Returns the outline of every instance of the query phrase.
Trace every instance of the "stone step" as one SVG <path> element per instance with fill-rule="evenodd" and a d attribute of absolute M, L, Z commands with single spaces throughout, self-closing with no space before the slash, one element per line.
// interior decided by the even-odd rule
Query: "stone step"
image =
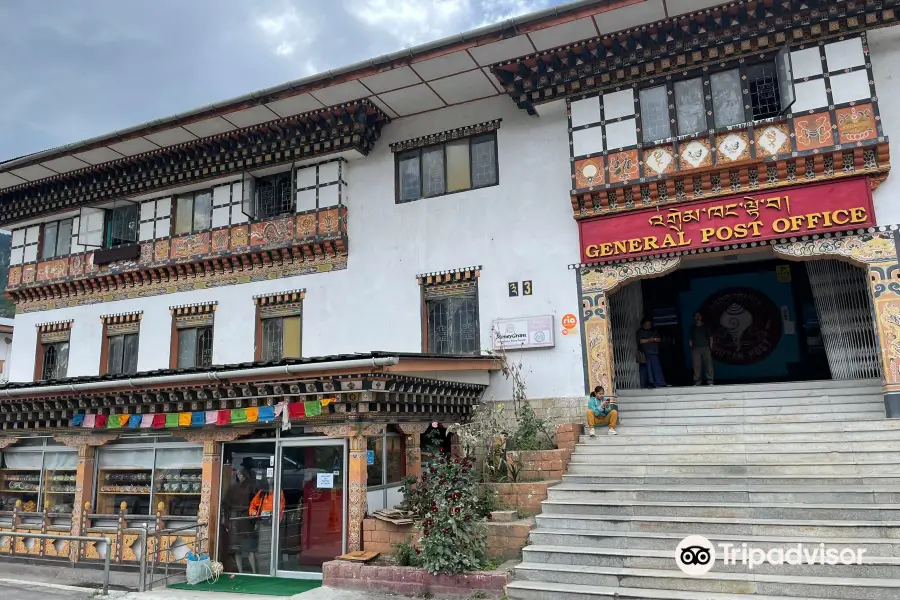
<path fill-rule="evenodd" d="M 696 405 L 703 408 L 706 403 L 712 406 L 725 403 L 738 403 L 745 405 L 773 406 L 795 404 L 803 404 L 818 405 L 823 403 L 836 404 L 883 399 L 883 391 L 881 386 L 865 388 L 845 388 L 832 391 L 822 390 L 800 390 L 777 393 L 768 392 L 732 393 L 724 392 L 720 389 L 709 390 L 712 393 L 674 393 L 658 396 L 618 396 L 619 403 L 628 407 L 645 404 L 660 407 L 684 405 Z"/>
<path fill-rule="evenodd" d="M 875 462 L 900 461 L 900 444 L 895 451 L 860 451 L 804 452 L 795 451 L 781 452 L 768 451 L 758 452 L 729 452 L 727 448 L 712 452 L 687 452 L 676 455 L 678 462 L 682 464 L 715 463 L 741 464 L 748 463 L 779 463 L 842 462 Z M 627 462 L 634 464 L 655 463 L 664 457 L 672 460 L 674 456 L 661 453 L 627 453 Z M 579 462 L 596 462 L 600 458 L 580 455 L 572 455 Z M 621 454 L 616 454 L 614 460 L 625 460 Z"/>
<path fill-rule="evenodd" d="M 670 570 L 680 574 L 672 551 L 625 548 L 592 548 L 556 546 L 532 545 L 523 548 L 523 562 L 527 564 L 560 565 L 630 569 Z M 900 557 L 880 557 L 861 554 L 862 564 L 847 564 L 755 564 L 751 567 L 739 554 L 726 565 L 723 560 L 724 553 L 717 548 L 716 561 L 711 573 L 740 573 L 770 575 L 790 575 L 810 577 L 826 577 L 900 579 Z M 821 552 L 820 543 L 809 543 L 804 546 L 811 552 Z M 825 549 L 844 551 L 845 547 L 826 544 Z M 792 548 L 788 545 L 785 550 Z"/>
<path fill-rule="evenodd" d="M 896 421 L 898 428 L 869 431 L 792 432 L 784 433 L 749 433 L 667 434 L 636 434 L 631 427 L 624 425 L 620 426 L 618 436 L 604 435 L 604 428 L 597 428 L 598 435 L 594 437 L 582 435 L 578 445 L 588 448 L 627 445 L 709 444 L 721 445 L 735 443 L 767 443 L 778 444 L 788 442 L 834 442 L 875 441 L 882 440 L 896 442 L 900 441 L 900 421 Z"/>
<path fill-rule="evenodd" d="M 795 414 L 762 414 L 751 418 L 742 414 L 734 415 L 726 415 L 718 414 L 702 416 L 695 414 L 688 414 L 684 416 L 661 416 L 633 417 L 623 413 L 624 422 L 629 426 L 671 425 L 702 425 L 725 424 L 741 424 L 751 420 L 755 423 L 771 424 L 778 423 L 810 423 L 828 421 L 846 421 L 851 420 L 884 418 L 884 410 L 883 405 L 876 409 L 865 411 L 858 411 L 854 410 L 839 412 L 806 412 Z"/>
<path fill-rule="evenodd" d="M 893 461 L 882 461 L 860 462 L 855 461 L 811 462 L 796 463 L 786 462 L 772 463 L 748 462 L 732 463 L 724 462 L 708 463 L 678 464 L 660 457 L 656 460 L 649 460 L 640 464 L 604 464 L 598 460 L 580 461 L 572 460 L 569 464 L 569 472 L 572 476 L 625 475 L 660 477 L 674 475 L 742 475 L 752 477 L 768 475 L 835 475 L 857 477 L 900 474 L 900 464 Z"/>
<path fill-rule="evenodd" d="M 610 485 L 570 484 L 562 483 L 548 489 L 548 500 L 560 500 L 594 502 L 601 504 L 622 504 L 633 500 L 650 501 L 690 502 L 699 501 L 746 502 L 762 504 L 771 503 L 794 503 L 861 504 L 900 503 L 900 487 L 887 485 L 849 486 L 816 486 L 788 485 L 680 486 L 676 488 L 667 486 L 608 484 Z"/>
<path fill-rule="evenodd" d="M 528 581 L 538 580 L 544 582 L 613 587 L 617 586 L 716 593 L 773 594 L 854 600 L 896 600 L 900 595 L 900 580 L 893 579 L 818 577 L 733 573 L 719 573 L 712 571 L 701 578 L 694 578 L 678 571 L 647 569 L 617 568 L 521 563 L 516 569 L 516 578 Z"/>
<path fill-rule="evenodd" d="M 597 457 L 622 454 L 662 454 L 713 453 L 724 451 L 731 453 L 767 453 L 806 452 L 824 453 L 849 451 L 858 452 L 887 452 L 900 449 L 900 439 L 894 440 L 813 442 L 809 441 L 774 443 L 761 442 L 757 443 L 737 442 L 722 444 L 682 444 L 675 440 L 669 444 L 603 444 L 577 445 L 572 455 L 573 459 L 577 457 L 581 460 Z"/>
<path fill-rule="evenodd" d="M 685 534 L 680 532 L 550 529 L 537 528 L 531 531 L 529 539 L 530 544 L 592 548 L 631 548 L 667 551 L 672 553 Z M 708 532 L 701 528 L 691 534 L 702 535 L 716 545 L 725 543 L 740 547 L 745 542 L 751 547 L 760 548 L 767 552 L 771 549 L 783 548 L 792 544 L 818 544 L 823 542 L 824 538 L 813 538 L 805 536 L 732 534 Z M 840 538 L 828 538 L 829 545 L 863 549 L 868 556 L 881 556 L 900 557 L 900 540 L 888 538 Z"/>
<path fill-rule="evenodd" d="M 889 474 L 854 477 L 839 477 L 828 475 L 759 475 L 755 476 L 739 475 L 669 475 L 665 476 L 617 475 L 563 475 L 562 482 L 574 485 L 584 484 L 597 485 L 621 484 L 628 485 L 640 485 L 693 486 L 698 485 L 707 486 L 748 485 L 752 486 L 787 483 L 794 485 L 827 485 L 831 486 L 894 485 L 900 486 L 900 474 Z M 602 472 L 602 468 L 598 467 L 595 471 Z"/>
<path fill-rule="evenodd" d="M 881 382 L 877 379 L 858 379 L 854 380 L 826 380 L 761 384 L 749 384 L 673 387 L 650 389 L 618 390 L 617 395 L 621 397 L 634 397 L 638 396 L 655 397 L 663 397 L 682 394 L 697 395 L 713 394 L 718 395 L 737 392 L 742 393 L 771 392 L 775 395 L 780 395 L 794 391 L 805 391 L 823 390 L 830 391 L 844 389 L 859 389 L 874 388 L 881 389 Z"/>
<path fill-rule="evenodd" d="M 813 410 L 820 412 L 838 412 L 875 410 L 884 406 L 882 396 L 867 395 L 862 397 L 856 396 L 849 398 L 804 398 L 801 403 L 783 399 L 768 399 L 755 401 L 741 400 L 690 401 L 661 403 L 657 402 L 646 403 L 642 402 L 620 402 L 618 407 L 622 415 L 639 416 L 648 416 L 652 414 L 664 414 L 673 416 L 715 414 L 743 414 L 755 416 L 765 414 L 787 414 Z"/>
<path fill-rule="evenodd" d="M 900 544 L 900 521 L 825 520 L 789 519 L 765 519 L 722 517 L 692 517 L 573 515 L 540 514 L 535 517 L 536 528 L 550 530 L 595 531 L 637 531 L 688 534 L 701 530 L 710 533 L 729 535 L 752 535 L 769 536 L 780 535 L 813 538 L 874 538 L 895 539 Z"/>
<path fill-rule="evenodd" d="M 757 504 L 746 502 L 721 502 L 709 501 L 701 502 L 643 501 L 634 500 L 621 504 L 601 504 L 575 500 L 547 500 L 542 503 L 542 514 L 566 515 L 625 516 L 705 517 L 726 518 L 769 519 L 850 520 L 875 521 L 900 521 L 900 504 L 842 504 L 812 503 L 808 504 L 780 503 Z"/>
<path fill-rule="evenodd" d="M 700 434 L 731 434 L 740 433 L 753 434 L 776 433 L 812 433 L 854 431 L 876 431 L 895 430 L 900 428 L 900 419 L 887 420 L 882 413 L 867 413 L 867 418 L 858 418 L 851 421 L 780 422 L 769 423 L 756 420 L 747 422 L 680 425 L 639 425 L 632 422 L 623 411 L 623 422 L 620 428 L 620 435 L 662 435 L 666 436 Z M 597 431 L 603 435 L 605 427 Z"/>
<path fill-rule="evenodd" d="M 710 593 L 693 591 L 687 592 L 675 590 L 659 590 L 624 587 L 596 586 L 586 586 L 535 581 L 514 581 L 507 586 L 507 596 L 509 600 L 682 600 L 822 600 L 817 598 L 794 596 L 752 594 Z"/>
<path fill-rule="evenodd" d="M 851 476 L 900 475 L 900 463 L 893 461 L 859 461 L 805 462 L 801 463 L 793 462 L 766 463 L 756 462 L 725 462 L 682 464 L 673 464 L 673 461 L 658 457 L 654 460 L 648 460 L 639 464 L 605 464 L 597 460 L 582 461 L 574 459 L 569 463 L 568 472 L 571 476 L 622 475 L 642 476 L 727 475 L 759 476 L 774 475 L 820 475 Z"/>

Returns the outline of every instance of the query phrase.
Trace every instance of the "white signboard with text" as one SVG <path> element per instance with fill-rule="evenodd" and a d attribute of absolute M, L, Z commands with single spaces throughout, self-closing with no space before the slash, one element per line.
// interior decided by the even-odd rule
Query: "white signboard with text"
<path fill-rule="evenodd" d="M 552 315 L 543 315 L 540 316 L 500 319 L 494 320 L 492 324 L 492 345 L 494 350 L 510 350 L 544 348 L 555 347 L 553 325 L 554 319 Z"/>

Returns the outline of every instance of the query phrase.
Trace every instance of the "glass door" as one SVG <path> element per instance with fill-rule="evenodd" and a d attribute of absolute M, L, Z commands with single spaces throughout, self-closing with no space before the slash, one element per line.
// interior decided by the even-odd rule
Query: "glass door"
<path fill-rule="evenodd" d="M 319 578 L 323 562 L 331 560 L 345 552 L 346 460 L 346 446 L 343 440 L 312 439 L 281 442 L 278 459 L 277 482 L 280 492 L 275 499 L 278 504 L 278 519 L 276 552 L 273 561 L 277 565 L 276 575 L 283 576 Z"/>

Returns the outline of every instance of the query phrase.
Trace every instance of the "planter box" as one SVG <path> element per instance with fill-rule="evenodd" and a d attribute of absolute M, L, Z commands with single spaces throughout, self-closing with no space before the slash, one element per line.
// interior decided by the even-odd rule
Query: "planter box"
<path fill-rule="evenodd" d="M 522 548 L 527 545 L 530 532 L 534 525 L 533 517 L 505 522 L 501 521 L 492 521 L 487 524 L 487 549 L 486 554 L 488 558 L 499 558 L 505 560 L 520 559 Z"/>
<path fill-rule="evenodd" d="M 323 564 L 323 586 L 344 589 L 366 590 L 415 596 L 425 595 L 470 597 L 476 592 L 481 592 L 488 597 L 498 598 L 502 596 L 511 577 L 507 571 L 472 572 L 459 575 L 433 575 L 421 569 L 413 567 L 383 566 L 362 564 L 345 561 L 335 560 Z"/>
<path fill-rule="evenodd" d="M 526 481 L 560 480 L 566 470 L 572 451 L 567 449 L 557 450 L 527 451 L 507 451 L 508 460 L 517 461 L 520 469 L 518 476 L 519 480 Z"/>
<path fill-rule="evenodd" d="M 487 483 L 482 485 L 493 490 L 497 493 L 498 501 L 527 515 L 535 515 L 541 513 L 541 503 L 548 498 L 547 488 L 559 483 L 558 479 L 553 481 L 545 481 L 525 483 Z"/>

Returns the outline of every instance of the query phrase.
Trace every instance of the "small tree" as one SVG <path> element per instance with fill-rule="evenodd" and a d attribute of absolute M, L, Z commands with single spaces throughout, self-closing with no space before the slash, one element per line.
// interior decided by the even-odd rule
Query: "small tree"
<path fill-rule="evenodd" d="M 525 380 L 522 362 L 510 362 L 505 352 L 501 350 L 498 354 L 501 361 L 501 371 L 506 379 L 511 382 L 516 425 L 516 430 L 511 434 L 507 445 L 508 449 L 524 451 L 541 450 L 553 448 L 552 439 L 548 431 L 546 422 L 537 416 L 527 399 Z"/>
<path fill-rule="evenodd" d="M 422 567 L 432 573 L 443 573 L 452 574 L 479 569 L 483 564 L 486 548 L 486 531 L 478 516 L 479 495 L 478 474 L 470 457 L 460 458 L 441 452 L 438 457 L 423 469 L 423 473 L 416 485 L 417 505 L 423 513 L 419 524 L 422 534 L 420 542 L 420 559 Z"/>

